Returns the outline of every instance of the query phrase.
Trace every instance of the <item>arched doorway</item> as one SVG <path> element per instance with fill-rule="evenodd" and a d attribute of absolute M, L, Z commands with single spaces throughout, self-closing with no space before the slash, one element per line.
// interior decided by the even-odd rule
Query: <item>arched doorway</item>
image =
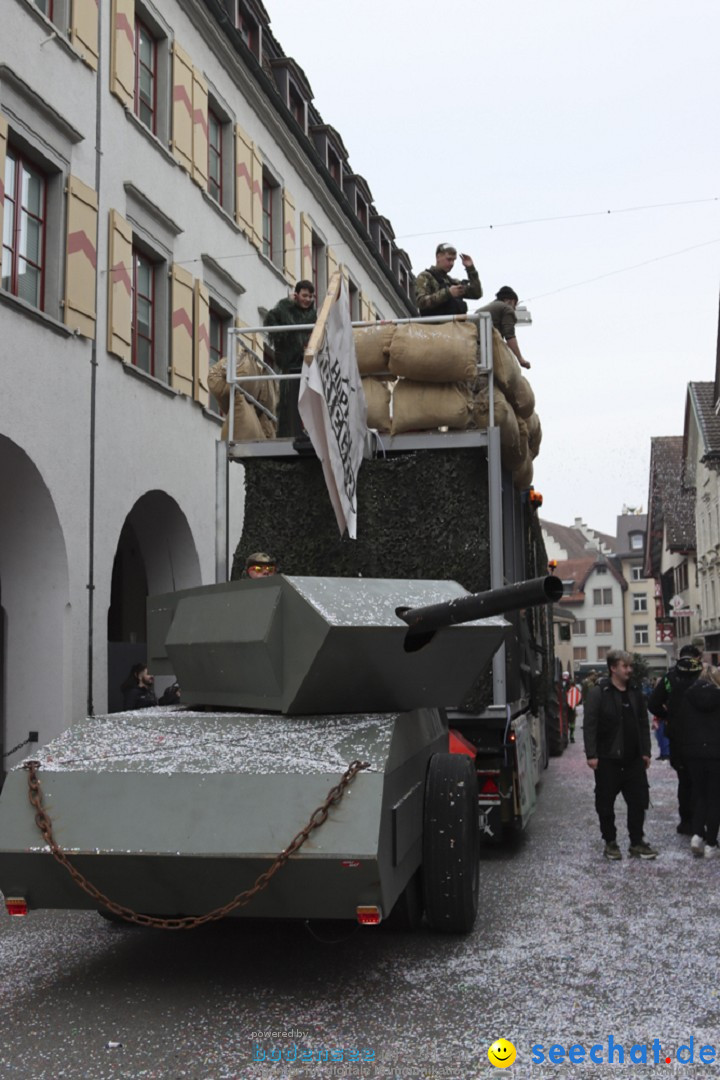
<path fill-rule="evenodd" d="M 29 730 L 38 730 L 41 742 L 61 732 L 72 720 L 72 661 L 68 563 L 65 540 L 52 495 L 33 461 L 19 446 L 5 436 L 0 436 L 0 707 L 0 754 L 27 738 Z M 27 752 L 24 748 L 8 758 L 0 757 L 0 776 Z"/>
<path fill-rule="evenodd" d="M 190 587 L 201 584 L 200 561 L 186 517 L 176 502 L 163 491 L 146 492 L 135 504 L 125 520 L 119 538 L 113 565 L 110 604 L 108 611 L 108 710 L 112 712 L 122 708 L 121 684 L 135 662 L 145 662 L 147 637 L 146 602 L 148 596 Z M 172 680 L 166 678 L 157 682 L 159 689 Z"/>

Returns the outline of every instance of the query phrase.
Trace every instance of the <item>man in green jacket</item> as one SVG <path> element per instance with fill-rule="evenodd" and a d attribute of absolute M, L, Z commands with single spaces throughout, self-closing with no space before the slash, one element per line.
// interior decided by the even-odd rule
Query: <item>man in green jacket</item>
<path fill-rule="evenodd" d="M 459 253 L 451 244 L 443 243 L 436 247 L 436 266 L 420 272 L 415 281 L 415 296 L 420 315 L 424 317 L 466 314 L 468 309 L 464 298 L 478 299 L 482 297 L 482 286 L 471 256 L 461 253 L 460 258 L 468 276 L 467 281 L 460 281 L 449 276 Z"/>
<path fill-rule="evenodd" d="M 283 299 L 267 313 L 264 319 L 264 326 L 289 326 L 316 323 L 315 293 L 313 282 L 302 280 L 296 283 L 292 297 Z M 276 369 L 285 374 L 296 374 L 301 373 L 304 353 L 310 334 L 309 330 L 271 334 Z M 300 384 L 299 380 L 281 381 L 278 411 L 278 437 L 301 435 L 303 430 L 297 407 Z"/>

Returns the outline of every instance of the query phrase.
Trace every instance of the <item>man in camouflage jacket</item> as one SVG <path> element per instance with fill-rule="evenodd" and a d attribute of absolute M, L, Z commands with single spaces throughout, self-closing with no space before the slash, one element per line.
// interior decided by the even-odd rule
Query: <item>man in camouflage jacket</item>
<path fill-rule="evenodd" d="M 464 298 L 479 299 L 483 296 L 481 283 L 472 258 L 468 255 L 461 253 L 460 258 L 469 278 L 464 282 L 449 277 L 449 271 L 453 268 L 458 253 L 452 245 L 444 243 L 437 246 L 436 253 L 436 265 L 422 272 L 417 276 L 415 284 L 415 298 L 422 317 L 466 314 L 468 309 Z"/>

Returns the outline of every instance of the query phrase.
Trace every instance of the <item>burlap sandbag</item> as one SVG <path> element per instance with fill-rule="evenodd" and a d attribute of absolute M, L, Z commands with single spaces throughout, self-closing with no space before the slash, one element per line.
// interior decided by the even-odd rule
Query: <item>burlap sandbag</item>
<path fill-rule="evenodd" d="M 236 392 L 234 416 L 233 440 L 259 440 L 267 438 L 266 434 L 257 411 L 245 398 L 242 394 Z M 221 433 L 221 439 L 227 439 L 229 432 L 229 418 L 226 416 Z"/>
<path fill-rule="evenodd" d="M 267 416 L 255 409 L 236 385 L 235 398 L 235 417 L 233 435 L 234 440 L 274 438 L 276 433 L 276 425 Z M 208 388 L 215 397 L 224 413 L 228 412 L 230 400 L 230 388 L 227 382 L 227 358 L 222 358 L 208 371 Z M 274 414 L 276 414 L 278 394 L 277 384 L 270 380 L 246 382 L 241 385 L 245 389 Z M 248 350 L 243 350 L 237 360 L 237 375 L 253 375 L 262 373 L 264 370 L 256 358 Z M 221 435 L 224 440 L 228 437 L 228 419 L 226 415 Z"/>
<path fill-rule="evenodd" d="M 465 322 L 454 322 L 442 324 L 404 324 L 397 326 L 390 348 L 389 368 L 392 373 L 412 380 L 437 383 L 462 382 L 475 378 L 477 367 L 477 324 Z"/>
<path fill-rule="evenodd" d="M 529 453 L 520 467 L 513 472 L 513 483 L 516 488 L 520 490 L 524 490 L 530 487 L 532 483 L 534 470 L 533 462 Z"/>
<path fill-rule="evenodd" d="M 497 330 L 493 328 L 493 366 L 495 382 L 515 408 L 519 381 L 521 377 L 521 370 L 517 360 Z"/>
<path fill-rule="evenodd" d="M 514 404 L 516 413 L 523 419 L 527 419 L 533 414 L 535 407 L 535 396 L 528 380 L 520 374 L 515 392 Z"/>
<path fill-rule="evenodd" d="M 361 379 L 367 405 L 367 427 L 385 432 L 390 431 L 391 425 L 390 409 L 391 393 L 390 389 L 385 381 L 369 377 Z"/>
<path fill-rule="evenodd" d="M 542 439 L 542 430 L 539 416 L 534 412 L 526 421 L 528 432 L 528 442 L 529 450 L 533 458 L 537 457 L 538 455 Z"/>
<path fill-rule="evenodd" d="M 511 471 L 518 468 L 523 464 L 528 452 L 527 426 L 524 421 L 518 419 L 513 409 L 500 389 L 495 386 L 494 393 L 494 417 L 495 425 L 500 428 L 501 458 L 503 466 Z M 487 429 L 489 422 L 489 391 L 485 388 L 476 396 L 473 407 L 473 424 L 481 430 Z"/>
<path fill-rule="evenodd" d="M 494 387 L 494 413 L 495 423 L 501 430 L 501 448 L 502 462 L 505 467 L 511 469 L 517 468 L 525 458 L 528 452 L 528 431 L 526 422 L 516 414 L 499 388 Z M 473 426 L 484 431 L 489 425 L 489 396 L 487 388 L 483 388 L 475 397 L 473 409 Z"/>
<path fill-rule="evenodd" d="M 432 384 L 403 380 L 398 383 L 393 394 L 393 412 L 391 432 L 395 434 L 413 430 L 434 430 L 443 426 L 455 429 L 465 429 L 472 420 L 473 396 L 464 384 Z"/>
<path fill-rule="evenodd" d="M 377 373 L 387 371 L 391 343 L 396 329 L 394 324 L 381 324 L 376 326 L 352 328 L 358 367 L 360 375 Z"/>

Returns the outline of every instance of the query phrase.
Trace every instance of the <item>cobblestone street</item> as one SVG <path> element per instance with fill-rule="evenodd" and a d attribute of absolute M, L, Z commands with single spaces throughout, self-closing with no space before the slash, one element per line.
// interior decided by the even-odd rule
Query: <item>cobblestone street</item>
<path fill-rule="evenodd" d="M 512 1078 L 574 1077 L 600 1068 L 603 1076 L 715 1076 L 716 1065 L 701 1063 L 700 1047 L 718 1044 L 718 889 L 720 862 L 692 859 L 687 838 L 675 835 L 674 774 L 667 763 L 654 760 L 650 772 L 652 804 L 645 833 L 661 853 L 656 862 L 605 862 L 593 807 L 591 776 L 579 741 L 551 762 L 543 780 L 538 810 L 527 832 L 511 849 L 487 851 L 481 869 L 482 913 L 469 939 L 362 929 L 332 940 L 327 927 L 232 923 L 177 937 L 108 925 L 92 913 L 35 913 L 26 921 L 0 921 L 0 990 L 3 1006 L 0 1076 L 25 1080 L 133 1078 L 248 1080 L 365 1077 L 369 1080 L 466 1080 L 499 1075 L 487 1060 L 487 1046 L 500 1037 L 513 1042 L 518 1057 L 506 1074 Z M 344 1054 L 336 1064 L 272 1063 L 273 1047 L 288 1050 L 294 1041 L 315 1054 L 323 1046 Z M 552 1046 L 585 1048 L 585 1063 L 552 1063 L 548 1053 Z M 694 1065 L 677 1064 L 677 1048 L 692 1045 Z M 647 1065 L 629 1060 L 634 1044 L 646 1046 Z M 608 1041 L 625 1053 L 608 1065 Z M 623 852 L 628 847 L 622 827 L 618 834 Z"/>

